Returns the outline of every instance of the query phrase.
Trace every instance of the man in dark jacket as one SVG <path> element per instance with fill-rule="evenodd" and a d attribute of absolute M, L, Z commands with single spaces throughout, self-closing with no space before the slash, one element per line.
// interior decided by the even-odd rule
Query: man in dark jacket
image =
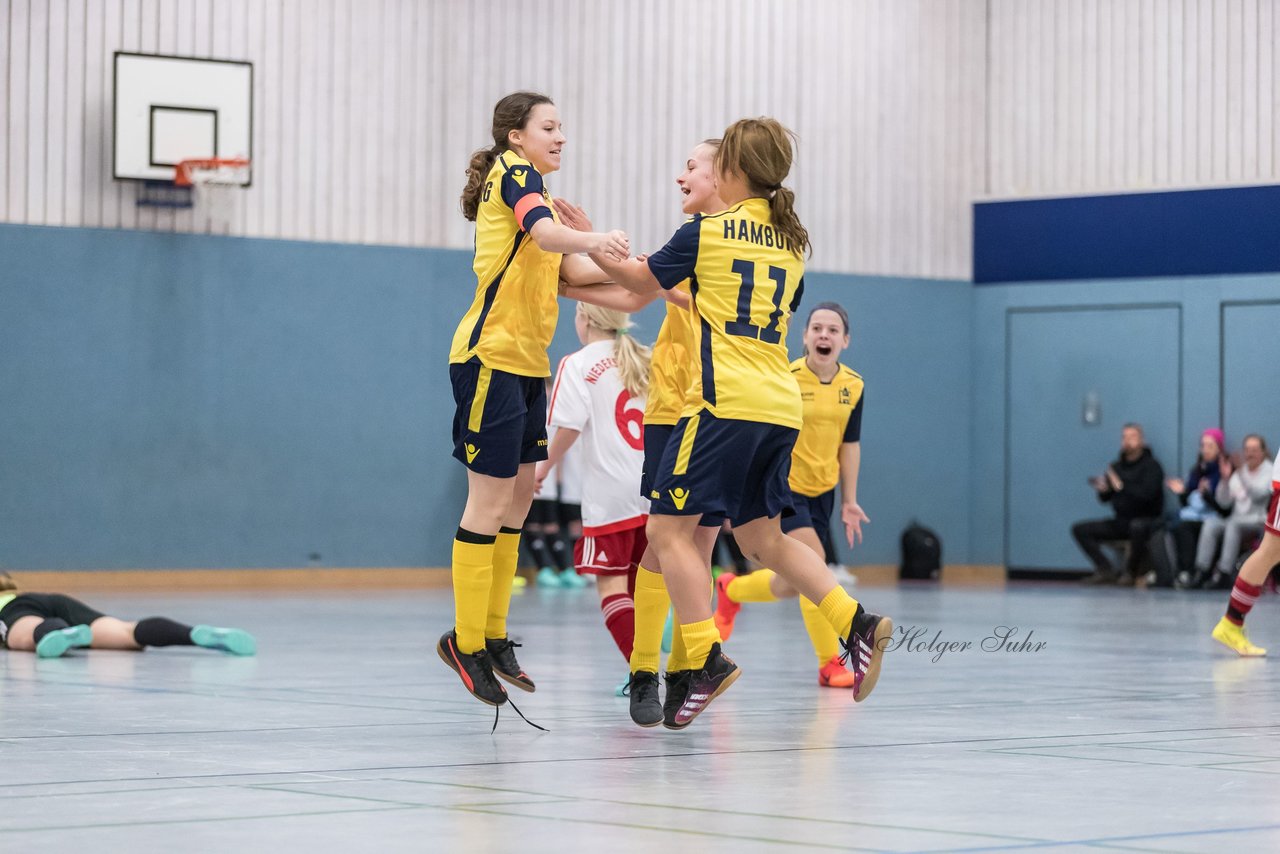
<path fill-rule="evenodd" d="M 1130 423 L 1123 426 L 1121 454 L 1108 468 L 1104 475 L 1089 480 L 1102 502 L 1111 504 L 1115 518 L 1082 521 L 1073 526 L 1072 533 L 1077 542 L 1093 563 L 1096 572 L 1083 580 L 1088 584 L 1111 584 L 1132 585 L 1152 534 L 1162 524 L 1163 504 L 1163 470 L 1145 443 L 1141 425 Z M 1128 540 L 1128 553 L 1123 572 L 1118 575 L 1102 548 L 1100 541 Z"/>

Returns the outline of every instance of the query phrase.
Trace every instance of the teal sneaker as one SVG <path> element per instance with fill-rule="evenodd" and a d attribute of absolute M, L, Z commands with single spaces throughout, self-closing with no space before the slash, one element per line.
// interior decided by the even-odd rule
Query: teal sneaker
<path fill-rule="evenodd" d="M 544 567 L 538 572 L 536 580 L 537 586 L 541 588 L 554 589 L 558 589 L 564 587 L 560 574 L 550 567 Z"/>
<path fill-rule="evenodd" d="M 570 568 L 560 573 L 560 577 L 562 584 L 565 588 L 576 589 L 580 589 L 586 587 L 589 583 L 586 578 L 579 574 L 574 569 Z"/>
<path fill-rule="evenodd" d="M 206 625 L 198 625 L 191 630 L 191 639 L 194 644 L 203 648 L 216 649 L 240 656 L 253 656 L 256 652 L 256 642 L 252 635 L 240 629 L 215 627 Z"/>
<path fill-rule="evenodd" d="M 82 624 L 50 632 L 43 637 L 36 646 L 36 652 L 39 658 L 59 658 L 72 648 L 89 647 L 92 641 L 92 635 L 90 626 Z"/>
<path fill-rule="evenodd" d="M 661 651 L 665 654 L 670 654 L 672 647 L 673 633 L 674 627 L 673 614 L 673 610 L 669 608 L 664 627 L 661 642 Z"/>

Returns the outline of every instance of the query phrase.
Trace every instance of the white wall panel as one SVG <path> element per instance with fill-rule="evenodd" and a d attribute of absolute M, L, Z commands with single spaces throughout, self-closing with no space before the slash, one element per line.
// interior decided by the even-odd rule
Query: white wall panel
<path fill-rule="evenodd" d="M 0 42 L 0 104 L 6 119 L 0 144 L 0 221 L 190 231 L 210 228 L 200 213 L 135 208 L 135 185 L 110 178 L 112 54 L 119 49 L 254 62 L 254 174 L 252 187 L 238 194 L 228 233 L 294 239 L 469 247 L 473 231 L 458 213 L 457 201 L 469 152 L 485 143 L 492 103 L 517 87 L 543 89 L 559 103 L 569 139 L 564 170 L 549 181 L 552 191 L 584 202 L 600 227 L 627 227 L 638 247 L 655 248 L 680 221 L 674 178 L 689 146 L 743 115 L 775 114 L 802 137 L 792 183 L 815 241 L 815 268 L 900 275 L 961 276 L 968 274 L 969 201 L 984 189 L 986 5 L 982 0 L 812 0 L 801 5 L 768 0 L 659 0 L 643 3 L 590 0 L 87 0 L 0 0 L 6 31 Z M 1270 61 L 1270 45 L 1256 50 L 1256 62 Z"/>
<path fill-rule="evenodd" d="M 995 197 L 1270 182 L 1280 179 L 1276 154 L 1280 141 L 1272 124 L 1276 93 L 1276 0 L 990 0 L 991 78 L 988 101 L 990 134 L 989 194 Z"/>

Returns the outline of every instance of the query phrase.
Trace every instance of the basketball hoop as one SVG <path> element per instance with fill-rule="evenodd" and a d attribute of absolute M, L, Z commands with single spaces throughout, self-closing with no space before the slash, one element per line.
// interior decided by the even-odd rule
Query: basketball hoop
<path fill-rule="evenodd" d="M 183 160 L 175 168 L 174 182 L 175 186 L 192 186 L 199 187 L 213 185 L 227 185 L 242 186 L 248 183 L 250 176 L 250 160 L 243 158 L 207 158 Z"/>
<path fill-rule="evenodd" d="M 232 189 L 248 185 L 250 178 L 250 161 L 246 158 L 201 158 L 181 161 L 175 168 L 173 185 L 175 189 L 186 188 L 191 194 L 191 206 L 204 212 L 209 225 L 228 227 L 235 213 L 236 196 Z"/>

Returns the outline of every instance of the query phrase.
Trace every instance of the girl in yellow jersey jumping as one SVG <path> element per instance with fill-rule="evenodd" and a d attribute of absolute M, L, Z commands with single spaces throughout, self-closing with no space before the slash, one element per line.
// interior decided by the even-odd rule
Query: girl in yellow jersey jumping
<path fill-rule="evenodd" d="M 861 539 L 861 524 L 869 520 L 857 501 L 857 481 L 861 455 L 860 442 L 864 385 L 861 376 L 839 362 L 840 353 L 849 346 L 848 316 L 842 305 L 824 301 L 810 310 L 803 337 L 805 355 L 790 365 L 801 391 L 804 419 L 791 459 L 790 484 L 794 514 L 782 518 L 782 530 L 822 556 L 834 505 L 835 487 L 839 483 L 842 494 L 841 517 L 850 546 Z M 741 577 L 726 572 L 716 579 L 717 597 L 715 620 L 722 641 L 728 640 L 742 602 L 768 602 L 796 596 L 798 591 L 775 573 L 767 568 Z M 856 680 L 839 658 L 838 637 L 814 604 L 802 596 L 799 604 L 819 665 L 819 686 L 850 689 Z"/>
<path fill-rule="evenodd" d="M 725 513 L 745 554 L 776 571 L 812 601 L 844 641 L 855 672 L 854 700 L 864 700 L 876 685 L 893 621 L 867 612 L 840 587 L 826 565 L 811 549 L 781 532 L 780 516 L 790 510 L 789 461 L 802 421 L 801 395 L 791 371 L 785 341 L 787 322 L 800 297 L 809 236 L 794 212 L 794 193 L 782 186 L 793 160 L 790 133 L 773 118 L 743 119 L 728 128 L 715 158 L 719 194 L 728 207 L 718 214 L 693 216 L 664 247 L 643 261 L 592 256 L 615 281 L 640 294 L 691 279 L 696 338 L 698 403 L 684 411 L 666 448 L 654 483 L 648 535 L 658 555 L 687 647 L 689 676 L 686 695 L 669 727 L 683 729 L 741 673 L 723 653 L 706 593 L 711 580 L 694 541 L 701 515 Z"/>
<path fill-rule="evenodd" d="M 662 633 L 670 602 L 657 553 L 649 546 L 637 567 L 634 596 L 635 626 L 628 687 L 631 718 L 640 726 L 649 727 L 672 722 L 685 693 L 682 684 L 687 681 L 686 648 L 679 630 L 672 632 L 672 648 L 668 663 L 666 704 L 659 697 L 658 675 Z M 665 293 L 669 304 L 652 353 L 649 392 L 644 418 L 644 462 L 640 493 L 647 499 L 651 498 L 653 481 L 672 432 L 689 400 L 693 385 L 695 326 L 689 295 L 690 283 L 686 280 Z M 717 193 L 713 163 L 720 139 L 707 139 L 695 146 L 676 182 L 682 194 L 682 211 L 688 215 L 717 213 L 726 207 Z M 615 285 L 564 288 L 565 296 L 631 313 L 652 301 L 653 293 L 641 296 Z M 709 567 L 716 536 L 724 518 L 723 514 L 704 514 L 695 535 L 698 550 Z M 569 224 L 589 229 L 589 223 L 574 206 L 557 200 L 557 204 Z"/>
<path fill-rule="evenodd" d="M 508 699 L 494 672 L 526 692 L 536 687 L 518 663 L 505 626 L 518 556 L 519 534 L 533 496 L 535 463 L 547 457 L 545 377 L 551 375 L 547 351 L 556 326 L 558 280 L 584 285 L 606 279 L 595 265 L 576 253 L 588 252 L 621 261 L 630 251 L 624 232 L 599 233 L 574 231 L 558 222 L 542 177 L 559 169 L 564 139 L 556 106 L 544 95 L 519 91 L 501 98 L 493 110 L 492 146 L 473 153 L 461 202 L 464 217 L 476 223 L 474 269 L 478 280 L 474 300 L 455 332 L 450 355 L 450 373 L 456 405 L 453 427 L 454 456 L 468 468 L 468 498 L 453 545 L 452 572 L 456 625 L 439 640 L 438 652 L 473 696 L 490 705 L 502 705 Z"/>

